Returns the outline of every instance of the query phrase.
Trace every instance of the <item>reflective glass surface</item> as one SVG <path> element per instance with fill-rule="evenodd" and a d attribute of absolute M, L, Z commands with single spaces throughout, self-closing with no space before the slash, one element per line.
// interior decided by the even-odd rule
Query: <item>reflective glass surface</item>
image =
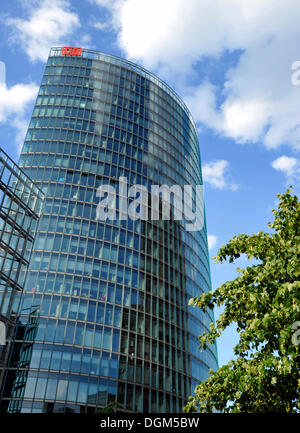
<path fill-rule="evenodd" d="M 209 368 L 217 368 L 216 346 L 200 353 L 197 338 L 209 325 L 213 318 L 212 311 L 206 314 L 187 306 L 188 299 L 209 290 L 211 285 L 208 257 L 206 225 L 198 232 L 186 232 L 178 221 L 146 221 L 120 220 L 101 222 L 96 220 L 97 187 L 125 175 L 129 184 L 141 184 L 149 188 L 154 184 L 202 185 L 200 153 L 197 133 L 190 114 L 180 98 L 161 80 L 136 65 L 115 57 L 87 50 L 82 50 L 82 56 L 63 56 L 60 48 L 53 48 L 48 60 L 19 162 L 23 169 L 43 191 L 46 197 L 23 298 L 21 320 L 25 337 L 20 338 L 20 357 L 15 366 L 16 385 L 11 396 L 9 411 L 34 412 L 95 411 L 113 401 L 118 401 L 126 411 L 156 412 L 180 412 L 196 383 L 207 377 Z M 25 313 L 32 304 L 40 306 L 38 314 Z M 31 352 L 27 353 L 28 342 L 32 343 Z"/>

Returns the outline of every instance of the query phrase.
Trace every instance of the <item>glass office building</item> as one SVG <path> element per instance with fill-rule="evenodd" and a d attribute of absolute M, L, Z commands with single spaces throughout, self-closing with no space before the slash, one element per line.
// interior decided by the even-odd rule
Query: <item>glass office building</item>
<path fill-rule="evenodd" d="M 139 184 L 150 189 L 151 185 L 202 185 L 201 165 L 197 133 L 190 113 L 180 98 L 161 80 L 144 69 L 126 60 L 91 50 L 52 48 L 48 60 L 20 158 L 19 164 L 44 192 L 46 197 L 24 293 L 19 320 L 25 325 L 34 322 L 34 333 L 27 332 L 26 342 L 33 345 L 27 363 L 19 362 L 15 367 L 17 377 L 26 377 L 26 386 L 5 395 L 9 412 L 96 412 L 112 401 L 118 401 L 121 411 L 158 412 L 180 412 L 196 384 L 207 377 L 209 368 L 217 369 L 216 346 L 200 353 L 197 338 L 213 320 L 213 312 L 204 313 L 187 305 L 190 297 L 199 295 L 211 287 L 207 242 L 206 225 L 199 231 L 185 231 L 180 221 L 119 219 L 103 221 L 97 220 L 97 187 L 104 184 L 114 185 L 120 177 L 127 177 L 128 185 Z M 27 312 L 34 305 L 40 305 L 38 318 Z"/>
<path fill-rule="evenodd" d="M 11 342 L 19 324 L 18 311 L 27 267 L 29 263 L 31 250 L 33 244 L 43 200 L 43 193 L 14 162 L 4 151 L 0 148 L 0 329 L 1 333 L 0 350 L 0 399 L 2 392 L 2 386 L 11 349 Z"/>

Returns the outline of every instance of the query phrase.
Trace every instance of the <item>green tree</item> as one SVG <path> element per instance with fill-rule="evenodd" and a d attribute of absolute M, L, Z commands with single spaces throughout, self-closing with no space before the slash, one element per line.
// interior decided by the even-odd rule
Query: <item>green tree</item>
<path fill-rule="evenodd" d="M 118 408 L 124 407 L 123 406 L 123 404 L 116 401 L 110 401 L 104 408 L 100 409 L 98 409 L 98 413 L 116 413 Z"/>
<path fill-rule="evenodd" d="M 216 371 L 211 370 L 208 378 L 196 387 L 194 396 L 190 397 L 184 409 L 185 412 L 211 412 L 215 410 L 226 412 L 296 412 L 300 410 L 299 397 L 300 380 L 299 369 L 299 339 L 300 315 L 300 208 L 297 196 L 293 194 L 292 189 L 288 189 L 283 195 L 278 194 L 279 200 L 278 209 L 273 210 L 274 222 L 268 224 L 271 233 L 258 232 L 252 235 L 243 234 L 232 238 L 229 243 L 221 247 L 215 260 L 221 263 L 228 259 L 232 262 L 243 254 L 249 259 L 256 259 L 255 264 L 244 269 L 237 268 L 238 276 L 234 280 L 226 282 L 215 290 L 189 300 L 189 304 L 199 307 L 204 311 L 208 308 L 212 309 L 216 306 L 223 306 L 224 310 L 215 324 L 211 323 L 210 330 L 199 337 L 200 349 L 204 349 L 215 341 L 230 324 L 235 323 L 239 336 L 239 343 L 233 348 L 236 358 Z"/>

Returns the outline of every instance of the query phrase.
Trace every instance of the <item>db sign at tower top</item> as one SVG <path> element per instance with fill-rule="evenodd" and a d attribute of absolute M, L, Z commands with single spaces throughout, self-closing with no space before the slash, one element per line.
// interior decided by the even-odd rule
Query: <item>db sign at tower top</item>
<path fill-rule="evenodd" d="M 64 46 L 66 47 L 62 47 L 61 52 L 62 55 L 73 55 L 80 56 L 82 52 L 82 48 L 78 47 L 74 47 Z"/>

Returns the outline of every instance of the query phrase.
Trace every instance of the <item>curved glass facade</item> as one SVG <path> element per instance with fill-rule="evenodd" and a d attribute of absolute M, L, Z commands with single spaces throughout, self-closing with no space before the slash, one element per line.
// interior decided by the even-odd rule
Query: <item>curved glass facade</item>
<path fill-rule="evenodd" d="M 213 320 L 213 312 L 206 314 L 187 306 L 189 298 L 211 288 L 208 257 L 206 225 L 200 231 L 186 232 L 179 221 L 119 220 L 101 222 L 96 220 L 96 190 L 99 185 L 113 182 L 121 176 L 128 178 L 128 184 L 141 184 L 150 189 L 152 184 L 202 185 L 200 156 L 197 133 L 190 114 L 182 101 L 166 84 L 139 66 L 113 56 L 83 49 L 81 56 L 61 55 L 61 48 L 52 48 L 46 67 L 21 155 L 19 164 L 43 191 L 46 197 L 25 287 L 20 320 L 25 325 L 32 322 L 32 316 L 24 314 L 33 305 L 40 305 L 39 314 L 34 319 L 34 332 L 29 332 L 25 340 L 33 345 L 30 356 L 23 350 L 13 369 L 24 386 L 15 386 L 11 394 L 3 397 L 10 400 L 8 411 L 13 412 L 57 412 L 62 411 L 93 412 L 113 401 L 120 402 L 121 410 L 148 412 L 180 412 L 196 384 L 207 377 L 209 368 L 217 369 L 216 347 L 199 352 L 197 338 Z"/>

